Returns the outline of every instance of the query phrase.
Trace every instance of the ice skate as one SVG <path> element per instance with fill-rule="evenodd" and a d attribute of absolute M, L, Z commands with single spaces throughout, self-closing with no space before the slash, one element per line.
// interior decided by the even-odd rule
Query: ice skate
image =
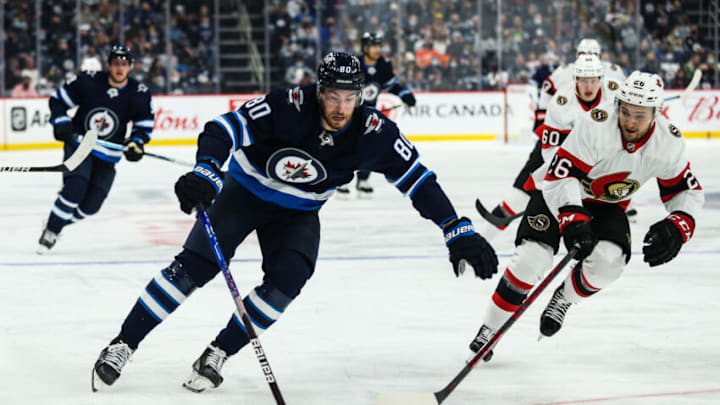
<path fill-rule="evenodd" d="M 356 185 L 356 189 L 358 193 L 358 197 L 364 199 L 368 199 L 372 197 L 373 189 L 373 188 L 369 183 L 367 180 L 358 180 Z"/>
<path fill-rule="evenodd" d="M 572 303 L 567 301 L 564 296 L 564 284 L 561 284 L 555 291 L 552 298 L 542 313 L 540 320 L 540 328 L 541 336 L 550 337 L 557 333 L 561 328 L 567 312 Z"/>
<path fill-rule="evenodd" d="M 93 368 L 91 385 L 94 393 L 104 387 L 112 385 L 119 377 L 123 368 L 132 355 L 133 351 L 126 343 L 119 339 L 114 339 L 111 344 L 102 350 Z"/>
<path fill-rule="evenodd" d="M 44 228 L 42 233 L 39 239 L 38 244 L 39 242 L 36 252 L 37 254 L 42 255 L 48 253 L 53 247 L 56 243 L 59 238 L 59 234 L 53 232 L 46 228 Z"/>
<path fill-rule="evenodd" d="M 482 325 L 479 330 L 476 336 L 470 344 L 469 347 L 472 352 L 476 354 L 482 349 L 485 345 L 496 333 L 489 327 L 485 325 Z M 489 350 L 482 359 L 486 362 L 489 361 L 493 355 L 493 350 Z"/>
<path fill-rule="evenodd" d="M 213 342 L 205 350 L 197 360 L 193 364 L 191 374 L 182 385 L 188 390 L 199 393 L 209 388 L 218 388 L 224 380 L 220 373 L 223 365 L 229 356 Z"/>

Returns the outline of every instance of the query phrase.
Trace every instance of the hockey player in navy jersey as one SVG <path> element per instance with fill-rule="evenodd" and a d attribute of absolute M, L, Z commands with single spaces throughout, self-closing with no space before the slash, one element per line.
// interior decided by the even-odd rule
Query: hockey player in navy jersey
<path fill-rule="evenodd" d="M 407 107 L 413 107 L 416 103 L 414 95 L 410 89 L 401 85 L 393 70 L 392 62 L 384 58 L 381 53 L 383 34 L 377 33 L 365 32 L 362 37 L 361 42 L 362 55 L 360 61 L 363 68 L 365 84 L 363 90 L 363 101 L 365 105 L 376 107 L 377 99 L 381 91 L 387 91 L 398 96 Z M 368 196 L 374 191 L 368 180 L 371 172 L 363 170 L 357 172 L 356 190 L 363 196 Z M 346 185 L 337 189 L 338 193 L 345 194 L 350 193 Z"/>
<path fill-rule="evenodd" d="M 126 159 L 133 162 L 142 159 L 145 144 L 149 142 L 154 120 L 154 116 L 151 106 L 151 95 L 147 86 L 128 77 L 132 68 L 133 56 L 129 49 L 124 46 L 113 46 L 108 57 L 108 71 L 88 71 L 79 73 L 71 78 L 50 97 L 51 122 L 55 139 L 64 142 L 65 159 L 73 153 L 86 130 L 98 130 L 99 138 L 90 156 L 75 170 L 63 174 L 63 186 L 55 201 L 44 229 L 39 240 L 38 254 L 46 253 L 54 246 L 63 227 L 97 213 L 108 194 L 115 176 L 115 164 L 125 155 Z M 132 121 L 134 125 L 130 136 L 126 138 L 127 124 Z M 66 112 L 73 108 L 77 108 L 72 120 Z"/>
<path fill-rule="evenodd" d="M 181 210 L 189 214 L 196 205 L 215 203 L 206 211 L 215 228 L 223 256 L 231 259 L 237 247 L 251 231 L 256 231 L 262 255 L 263 281 L 242 300 L 259 334 L 276 322 L 313 274 L 318 254 L 320 228 L 318 212 L 337 187 L 351 181 L 354 171 L 364 169 L 382 173 L 401 193 L 410 198 L 420 215 L 434 222 L 444 234 L 454 272 L 457 276 L 469 265 L 479 278 L 490 278 L 497 270 L 497 259 L 494 250 L 465 217 L 460 218 L 437 182 L 435 174 L 421 163 L 417 150 L 400 132 L 395 124 L 372 107 L 361 106 L 362 71 L 359 59 L 347 53 L 334 52 L 325 56 L 318 69 L 318 84 L 277 90 L 247 102 L 238 110 L 224 114 L 206 124 L 198 139 L 195 169 L 179 178 L 175 187 Z M 96 386 L 114 384 L 129 358 L 144 338 L 195 291 L 216 276 L 220 270 L 201 225 L 198 220 L 176 259 L 149 282 L 123 323 L 119 333 L 100 354 L 93 371 Z M 225 361 L 250 342 L 236 312 L 193 364 L 191 376 L 184 383 L 184 387 L 197 392 L 217 387 L 222 383 L 221 369 Z M 229 158 L 229 172 L 223 176 L 220 169 Z"/>

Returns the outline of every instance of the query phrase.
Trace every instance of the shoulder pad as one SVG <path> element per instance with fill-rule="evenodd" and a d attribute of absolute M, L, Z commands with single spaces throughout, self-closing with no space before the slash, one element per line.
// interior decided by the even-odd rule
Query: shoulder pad
<path fill-rule="evenodd" d="M 380 132 L 382 126 L 384 121 L 378 114 L 377 112 L 371 112 L 367 117 L 365 121 L 365 130 L 363 134 L 364 136 L 372 132 Z"/>
<path fill-rule="evenodd" d="M 137 90 L 138 93 L 145 93 L 148 91 L 148 87 L 144 84 L 142 83 L 138 83 Z"/>
<path fill-rule="evenodd" d="M 304 92 L 299 86 L 294 88 L 288 89 L 288 104 L 292 104 L 298 112 L 300 112 L 304 101 Z"/>
<path fill-rule="evenodd" d="M 590 113 L 590 115 L 593 120 L 597 122 L 602 122 L 606 121 L 609 115 L 607 111 L 604 110 L 599 108 L 594 108 Z"/>

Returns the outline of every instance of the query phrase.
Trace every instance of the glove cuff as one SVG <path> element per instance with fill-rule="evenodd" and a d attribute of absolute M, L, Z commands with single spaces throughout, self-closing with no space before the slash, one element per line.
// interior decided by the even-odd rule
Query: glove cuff
<path fill-rule="evenodd" d="M 461 237 L 470 235 L 475 234 L 474 228 L 470 220 L 466 216 L 461 218 L 456 218 L 451 220 L 444 225 L 443 226 L 444 237 L 446 246 L 450 246 L 455 240 Z"/>
<path fill-rule="evenodd" d="M 215 163 L 209 160 L 201 159 L 196 164 L 193 169 L 192 173 L 202 178 L 210 183 L 214 188 L 217 195 L 222 189 L 223 185 L 223 180 L 219 173 L 219 169 Z"/>
<path fill-rule="evenodd" d="M 560 208 L 558 217 L 559 229 L 561 233 L 562 233 L 566 226 L 572 223 L 577 222 L 590 222 L 591 218 L 590 212 L 585 208 L 581 206 L 569 205 Z"/>
<path fill-rule="evenodd" d="M 693 236 L 695 227 L 695 222 L 693 217 L 689 214 L 682 211 L 674 211 L 665 218 L 672 223 L 677 227 L 681 234 L 683 239 L 683 243 L 685 243 Z"/>

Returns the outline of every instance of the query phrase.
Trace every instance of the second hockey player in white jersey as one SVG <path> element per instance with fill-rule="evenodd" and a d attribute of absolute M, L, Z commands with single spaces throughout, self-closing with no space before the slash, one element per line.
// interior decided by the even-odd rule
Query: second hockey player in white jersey
<path fill-rule="evenodd" d="M 648 180 L 655 178 L 658 184 L 661 198 L 669 215 L 651 226 L 644 237 L 643 258 L 651 267 L 666 263 L 673 259 L 694 233 L 695 220 L 705 200 L 702 188 L 692 172 L 686 154 L 686 145 L 679 129 L 659 115 L 663 99 L 663 83 L 658 75 L 636 71 L 625 80 L 616 94 L 616 105 L 610 109 L 596 108 L 587 116 L 581 117 L 553 158 L 541 187 L 544 199 L 530 201 L 518 235 L 516 252 L 493 296 L 482 327 L 470 347 L 476 353 L 522 303 L 529 292 L 551 266 L 553 253 L 557 252 L 561 236 L 567 248 L 578 247 L 577 263 L 567 278 L 556 290 L 540 318 L 540 333 L 545 336 L 552 336 L 560 330 L 570 307 L 606 288 L 622 274 L 631 254 L 630 228 L 625 211 L 634 193 Z"/>

